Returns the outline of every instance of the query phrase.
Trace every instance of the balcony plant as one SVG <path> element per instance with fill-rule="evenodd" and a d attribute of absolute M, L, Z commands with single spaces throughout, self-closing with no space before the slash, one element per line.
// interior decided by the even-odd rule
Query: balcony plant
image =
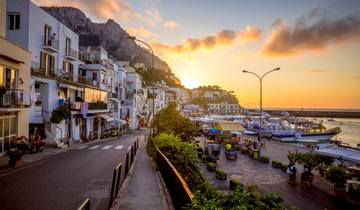
<path fill-rule="evenodd" d="M 55 108 L 52 112 L 50 121 L 53 123 L 58 124 L 62 121 L 68 116 L 70 112 L 69 113 L 69 109 L 67 105 L 63 105 L 59 106 L 56 110 Z"/>
<path fill-rule="evenodd" d="M 227 179 L 227 175 L 225 171 L 219 169 L 215 171 L 215 177 L 220 180 L 226 180 Z"/>
<path fill-rule="evenodd" d="M 207 165 L 207 170 L 211 172 L 214 172 L 216 169 L 216 163 L 212 162 L 208 162 Z"/>

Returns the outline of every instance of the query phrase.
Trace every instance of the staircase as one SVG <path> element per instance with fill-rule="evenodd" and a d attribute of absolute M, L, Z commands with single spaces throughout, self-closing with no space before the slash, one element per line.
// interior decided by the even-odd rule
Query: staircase
<path fill-rule="evenodd" d="M 51 124 L 49 123 L 45 123 L 45 127 L 46 141 L 48 143 L 53 144 L 58 148 L 65 148 L 69 146 L 63 142 L 65 142 L 68 140 L 66 139 L 56 138 L 51 132 Z M 60 128 L 61 132 L 63 132 Z"/>

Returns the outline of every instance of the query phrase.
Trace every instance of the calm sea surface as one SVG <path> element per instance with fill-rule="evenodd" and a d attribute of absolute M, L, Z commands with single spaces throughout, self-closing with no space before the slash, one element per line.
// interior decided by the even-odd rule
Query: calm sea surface
<path fill-rule="evenodd" d="M 318 118 L 316 119 L 323 120 L 323 124 L 328 128 L 339 127 L 343 130 L 342 131 L 337 137 L 337 139 L 350 144 L 353 146 L 357 145 L 355 144 L 360 144 L 360 118 L 353 118 L 355 119 L 347 118 L 334 118 L 333 117 L 334 121 L 328 121 L 328 118 Z M 336 137 L 333 138 L 336 139 Z"/>

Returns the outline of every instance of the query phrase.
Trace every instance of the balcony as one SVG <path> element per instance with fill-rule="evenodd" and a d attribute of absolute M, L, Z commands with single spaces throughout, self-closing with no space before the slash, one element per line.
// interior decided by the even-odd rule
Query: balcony
<path fill-rule="evenodd" d="M 100 88 L 98 87 L 100 87 L 100 83 L 98 81 L 90 79 L 91 78 L 85 78 L 87 77 L 81 76 L 79 74 L 78 78 L 78 82 L 82 84 L 92 86 Z"/>
<path fill-rule="evenodd" d="M 37 76 L 49 77 L 56 78 L 55 69 L 47 69 L 40 66 L 40 63 L 34 62 L 32 62 L 31 71 L 32 75 Z"/>
<path fill-rule="evenodd" d="M 72 49 L 65 49 L 65 56 L 64 58 L 70 61 L 74 61 L 78 60 L 78 51 L 75 50 L 71 48 Z"/>
<path fill-rule="evenodd" d="M 11 89 L 0 89 L 0 107 L 3 108 L 27 108 L 31 106 L 31 102 L 30 93 L 23 91 L 25 90 Z"/>
<path fill-rule="evenodd" d="M 107 110 L 108 108 L 108 104 L 104 102 L 95 102 L 91 103 L 88 103 L 88 109 L 91 110 Z"/>
<path fill-rule="evenodd" d="M 55 39 L 50 39 L 49 37 L 43 36 L 43 49 L 49 52 L 53 53 L 57 53 L 59 50 L 59 41 Z"/>

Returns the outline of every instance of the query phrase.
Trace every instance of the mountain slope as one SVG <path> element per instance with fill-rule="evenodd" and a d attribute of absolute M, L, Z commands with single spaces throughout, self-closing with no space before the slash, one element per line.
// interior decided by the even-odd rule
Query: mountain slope
<path fill-rule="evenodd" d="M 80 36 L 80 45 L 89 44 L 89 37 L 97 39 L 99 43 L 92 43 L 95 44 L 99 44 L 113 56 L 121 60 L 129 60 L 133 63 L 140 62 L 145 64 L 149 68 L 151 67 L 152 55 L 147 50 L 137 45 L 134 41 L 127 39 L 129 35 L 122 27 L 110 18 L 106 23 L 94 23 L 79 9 L 71 7 L 42 7 L 44 10 L 57 19 Z M 171 72 L 171 70 L 167 63 L 163 61 L 159 58 L 155 57 L 154 63 L 155 69 L 161 69 L 167 72 Z"/>

